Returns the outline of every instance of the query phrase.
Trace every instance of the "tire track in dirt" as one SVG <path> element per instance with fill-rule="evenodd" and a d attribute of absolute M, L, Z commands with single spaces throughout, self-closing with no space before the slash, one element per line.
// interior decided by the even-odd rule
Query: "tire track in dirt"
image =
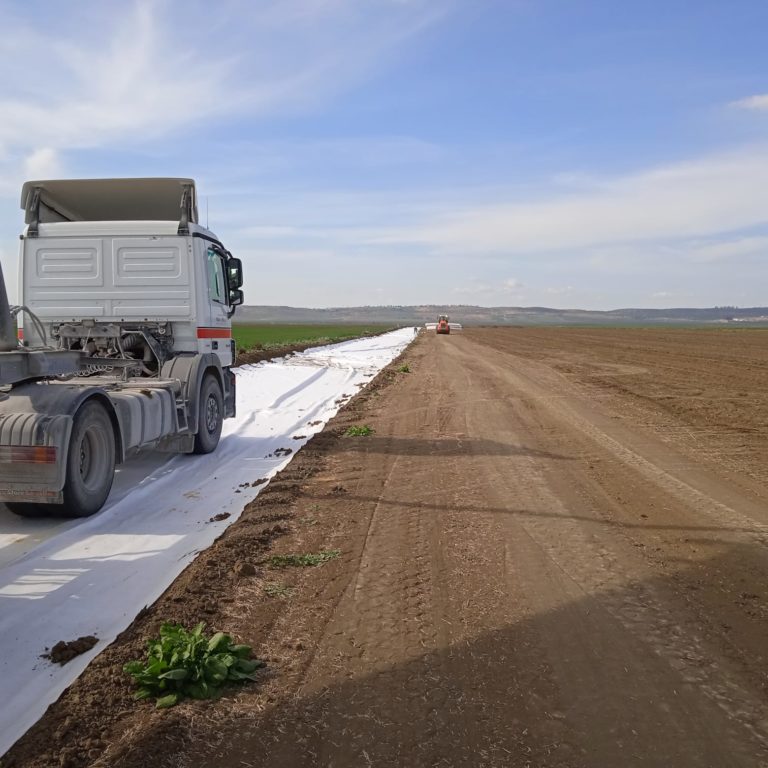
<path fill-rule="evenodd" d="M 353 561 L 358 564 L 323 633 L 300 687 L 301 695 L 279 719 L 280 725 L 239 739 L 236 748 L 218 752 L 214 764 L 246 762 L 268 750 L 270 765 L 464 765 L 545 764 L 547 757 L 574 755 L 562 742 L 567 726 L 548 714 L 558 708 L 551 700 L 556 688 L 541 681 L 546 671 L 539 660 L 533 635 L 519 629 L 511 646 L 507 641 L 508 626 L 520 617 L 518 603 L 505 600 L 504 549 L 493 515 L 461 510 L 457 505 L 471 497 L 482 506 L 485 488 L 472 480 L 488 452 L 508 450 L 504 444 L 468 434 L 463 401 L 471 384 L 469 373 L 446 383 L 445 372 L 432 366 L 430 347 L 425 342 L 409 352 L 409 364 L 423 373 L 402 379 L 397 401 L 424 405 L 400 410 L 389 402 L 376 413 L 376 441 L 363 441 L 347 456 L 351 464 L 361 466 L 357 483 L 347 481 L 343 503 L 368 506 L 372 511 Z"/>
<path fill-rule="evenodd" d="M 508 524 L 516 561 L 527 563 L 516 574 L 529 579 L 526 595 L 539 594 L 539 610 L 559 607 L 552 597 L 560 592 L 570 614 L 581 599 L 589 598 L 626 631 L 598 619 L 599 609 L 591 619 L 574 620 L 577 636 L 581 625 L 581 658 L 588 658 L 592 649 L 601 663 L 589 673 L 593 679 L 622 680 L 622 665 L 645 661 L 643 675 L 633 677 L 636 705 L 627 700 L 616 702 L 629 731 L 609 743 L 598 764 L 635 764 L 612 749 L 635 743 L 635 751 L 645 751 L 645 759 L 669 760 L 670 764 L 707 764 L 699 761 L 712 760 L 715 765 L 747 764 L 757 751 L 765 754 L 767 722 L 765 703 L 736 682 L 739 675 L 712 657 L 712 649 L 705 650 L 697 635 L 697 622 L 680 623 L 685 605 L 670 605 L 659 597 L 647 568 L 638 567 L 636 551 L 616 547 L 615 537 L 596 536 L 594 524 L 585 530 L 584 520 L 573 519 L 563 501 L 573 496 L 574 485 L 556 484 L 560 499 L 546 484 L 544 474 L 530 463 L 513 481 L 494 456 L 486 466 L 495 476 L 487 484 L 503 498 L 515 497 L 526 513 Z M 505 383 L 497 388 L 499 404 L 510 390 L 518 395 L 514 414 L 497 416 L 482 426 L 520 421 L 526 410 L 522 403 L 536 403 L 536 434 L 529 432 L 526 439 L 540 443 L 542 434 L 579 430 L 633 472 L 641 472 L 652 489 L 678 495 L 681 484 L 690 492 L 681 496 L 701 514 L 717 513 L 717 522 L 753 534 L 755 521 L 726 507 L 686 484 L 665 481 L 670 476 L 654 464 L 642 458 L 575 414 L 568 402 L 573 400 L 548 370 L 525 361 L 525 367 L 508 356 L 493 361 L 490 355 L 480 360 L 460 343 L 453 350 L 468 365 L 492 369 L 487 379 Z M 548 639 L 561 636 L 549 654 L 552 659 L 574 658 L 574 636 L 565 637 L 558 625 Z M 530 548 L 521 545 L 520 528 L 541 551 L 540 571 L 550 571 L 542 581 L 529 577 L 537 572 Z M 697 691 L 703 691 L 727 713 L 731 722 L 724 724 L 708 710 Z M 654 723 L 644 714 L 649 710 L 658 712 L 659 698 L 669 711 Z M 561 683 L 575 677 L 572 669 L 561 664 L 557 676 Z M 578 701 L 585 679 L 574 681 L 571 701 Z M 607 685 L 597 685 L 600 709 L 604 707 Z M 616 646 L 625 648 L 617 663 L 609 664 Z M 662 664 L 649 664 L 646 643 Z M 599 714 L 586 708 L 584 723 Z M 750 745 L 744 750 L 745 731 L 750 735 Z M 573 449 L 573 439 L 560 440 Z M 551 522 L 561 518 L 555 530 Z M 734 762 L 740 753 L 743 763 Z M 548 420 L 550 429 L 541 429 Z"/>

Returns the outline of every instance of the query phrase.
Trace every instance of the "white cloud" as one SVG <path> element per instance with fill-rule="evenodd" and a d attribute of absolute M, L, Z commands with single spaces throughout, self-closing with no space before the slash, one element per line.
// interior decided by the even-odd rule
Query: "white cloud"
<path fill-rule="evenodd" d="M 508 301 L 512 296 L 518 300 L 522 299 L 525 286 L 521 281 L 515 278 L 509 278 L 497 281 L 474 278 L 470 278 L 459 287 L 455 287 L 452 292 L 457 299 L 462 297 L 470 302 L 481 300 L 488 302 L 499 302 Z"/>
<path fill-rule="evenodd" d="M 0 102 L 0 146 L 70 148 L 99 146 L 118 139 L 145 140 L 192 120 L 203 118 L 219 107 L 230 92 L 225 86 L 225 77 L 235 68 L 231 56 L 215 58 L 196 54 L 190 46 L 181 46 L 155 4 L 139 1 L 117 16 L 111 26 L 81 40 L 61 38 L 55 29 L 23 32 L 36 56 L 26 58 L 26 78 L 40 85 L 33 94 L 17 95 L 4 88 Z"/>
<path fill-rule="evenodd" d="M 732 102 L 732 106 L 743 109 L 758 111 L 768 111 L 768 94 L 758 94 Z"/>
<path fill-rule="evenodd" d="M 768 236 L 752 236 L 705 243 L 696 242 L 681 250 L 689 260 L 697 262 L 711 262 L 731 260 L 752 256 L 761 255 L 768 259 Z"/>
<path fill-rule="evenodd" d="M 511 202 L 449 210 L 424 220 L 420 225 L 381 232 L 371 237 L 372 241 L 394 243 L 419 243 L 447 252 L 526 254 L 658 241 L 668 239 L 709 237 L 724 232 L 768 224 L 768 210 L 764 202 L 768 181 L 768 145 L 759 145 L 619 177 L 597 180 L 577 192 L 565 195 L 557 191 L 552 197 L 530 202 Z"/>
<path fill-rule="evenodd" d="M 24 163 L 24 176 L 28 179 L 36 179 L 55 178 L 61 175 L 61 164 L 57 151 L 49 147 L 43 147 L 34 151 L 25 158 Z"/>
<path fill-rule="evenodd" d="M 147 0 L 104 6 L 93 1 L 79 4 L 74 12 L 56 11 L 26 20 L 4 12 L 0 59 L 0 172 L 6 179 L 0 194 L 18 186 L 26 157 L 86 148 L 146 147 L 160 137 L 175 135 L 183 142 L 191 131 L 204 130 L 206 123 L 310 108 L 362 81 L 407 39 L 438 19 L 446 12 L 422 0 L 404 5 L 378 0 L 363 4 L 350 0 L 264 0 L 256 4 L 241 0 L 220 0 L 213 15 L 210 4 L 201 0 L 158 2 Z"/>
<path fill-rule="evenodd" d="M 502 284 L 502 289 L 507 292 L 514 293 L 520 292 L 525 286 L 522 282 L 515 278 L 509 278 L 504 280 Z"/>

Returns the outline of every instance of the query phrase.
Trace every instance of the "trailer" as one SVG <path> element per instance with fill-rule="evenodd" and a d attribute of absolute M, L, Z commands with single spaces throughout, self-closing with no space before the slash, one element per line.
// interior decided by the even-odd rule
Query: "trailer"
<path fill-rule="evenodd" d="M 0 498 L 17 514 L 47 513 L 73 517 L 91 516 L 101 508 L 109 495 L 116 466 L 145 449 L 201 455 L 217 449 L 224 418 L 235 416 L 235 349 L 230 320 L 243 299 L 241 262 L 230 253 L 215 234 L 198 223 L 195 181 L 181 178 L 28 181 L 22 188 L 21 206 L 25 212 L 25 226 L 20 240 L 19 305 L 11 308 L 0 270 Z"/>

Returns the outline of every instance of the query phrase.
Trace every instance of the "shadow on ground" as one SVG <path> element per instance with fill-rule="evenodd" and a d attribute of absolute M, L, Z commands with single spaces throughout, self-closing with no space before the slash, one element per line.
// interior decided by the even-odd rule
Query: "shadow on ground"
<path fill-rule="evenodd" d="M 151 752 L 158 766 L 193 765 L 206 768 L 234 765 L 270 768 L 448 766 L 472 768 L 505 766 L 644 767 L 757 766 L 768 757 L 760 723 L 766 716 L 766 660 L 746 651 L 765 630 L 766 621 L 745 613 L 724 631 L 718 624 L 718 607 L 729 598 L 722 593 L 722 574 L 744 575 L 744 564 L 764 561 L 764 554 L 751 545 L 737 545 L 704 562 L 681 564 L 676 573 L 570 601 L 521 621 L 498 627 L 478 627 L 471 640 L 422 653 L 413 642 L 413 656 L 392 664 L 372 658 L 360 662 L 360 649 L 350 640 L 348 659 L 336 658 L 325 681 L 309 678 L 302 689 L 260 711 L 252 709 L 243 715 L 244 700 L 202 730 L 182 751 L 181 738 L 165 733 L 154 743 L 144 743 L 111 765 L 134 768 Z M 685 580 L 696 576 L 701 614 L 692 607 Z M 764 594 L 765 578 L 749 586 Z M 413 631 L 405 620 L 400 631 L 406 636 Z"/>

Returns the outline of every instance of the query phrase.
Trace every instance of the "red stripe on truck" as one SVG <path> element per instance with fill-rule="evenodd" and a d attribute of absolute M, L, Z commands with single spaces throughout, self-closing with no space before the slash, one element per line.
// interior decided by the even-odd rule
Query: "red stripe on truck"
<path fill-rule="evenodd" d="M 226 328 L 202 327 L 197 327 L 197 339 L 230 338 L 231 336 L 231 328 Z"/>

